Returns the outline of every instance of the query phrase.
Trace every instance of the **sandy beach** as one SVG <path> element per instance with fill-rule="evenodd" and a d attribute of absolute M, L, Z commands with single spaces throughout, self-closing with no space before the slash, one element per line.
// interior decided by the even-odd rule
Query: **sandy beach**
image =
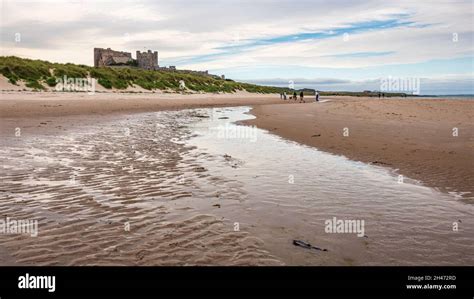
<path fill-rule="evenodd" d="M 274 134 L 329 152 L 345 156 L 354 160 L 397 169 L 400 174 L 420 181 L 424 184 L 447 192 L 454 191 L 463 193 L 473 199 L 474 189 L 474 101 L 458 99 L 395 98 L 385 99 L 338 97 L 327 97 L 328 103 L 295 104 L 290 107 L 283 105 L 272 105 L 255 107 L 251 113 L 258 118 L 244 123 L 264 128 Z M 347 136 L 343 136 L 347 127 Z"/>
<path fill-rule="evenodd" d="M 271 295 L 297 298 L 306 296 L 359 297 L 429 297 L 456 298 L 474 293 L 474 200 L 474 0 L 394 1 L 300 1 L 280 0 L 248 1 L 128 1 L 118 4 L 111 1 L 26 1 L 2 0 L 0 74 L 0 299 L 40 294 L 77 297 L 118 295 L 136 298 L 151 293 L 173 297 Z"/>
<path fill-rule="evenodd" d="M 131 113 L 206 107 L 239 106 L 246 105 L 273 104 L 282 103 L 277 94 L 254 94 L 246 92 L 238 92 L 231 94 L 190 94 L 168 93 L 143 93 L 97 92 L 91 95 L 86 93 L 42 92 L 23 92 L 1 92 L 0 97 L 0 118 L 21 118 L 50 116 L 55 117 L 71 115 L 102 115 L 114 113 Z"/>
<path fill-rule="evenodd" d="M 5 134 L 12 133 L 16 127 L 27 126 L 23 133 L 33 132 L 40 125 L 42 131 L 54 130 L 54 127 L 41 125 L 48 117 L 63 118 L 70 115 L 78 115 L 100 117 L 112 114 L 118 114 L 209 107 L 240 106 L 251 106 L 255 108 L 250 112 L 258 118 L 244 123 L 268 130 L 272 133 L 329 152 L 346 156 L 351 159 L 397 169 L 401 174 L 443 191 L 470 192 L 471 198 L 474 191 L 474 157 L 472 153 L 474 146 L 474 102 L 469 99 L 397 98 L 383 99 L 348 97 L 327 97 L 327 102 L 302 104 L 291 101 L 284 102 L 275 94 L 267 95 L 242 92 L 234 94 L 165 94 L 115 93 L 109 92 L 97 93 L 92 96 L 85 93 L 19 92 L 3 92 L 0 98 L 0 116 L 2 120 L 1 130 Z"/>
<path fill-rule="evenodd" d="M 240 157 L 239 143 L 227 145 L 224 140 L 210 147 L 221 148 L 216 155 L 208 151 L 208 141 L 193 141 L 200 135 L 191 128 L 214 117 L 193 108 L 216 107 L 216 113 L 229 113 L 225 107 L 248 106 L 257 118 L 243 122 L 271 132 L 257 145 L 269 155 L 274 144 L 282 147 L 286 157 L 292 157 L 291 144 L 271 139 L 272 134 L 334 154 L 373 164 L 404 175 L 407 182 L 420 179 L 421 185 L 436 188 L 444 192 L 472 192 L 473 102 L 468 100 L 424 99 L 380 99 L 332 97 L 322 98 L 328 102 L 299 104 L 281 101 L 277 95 L 230 94 L 226 95 L 134 94 L 99 93 L 92 97 L 85 94 L 33 93 L 9 92 L 2 94 L 0 102 L 3 170 L 0 191 L 0 206 L 4 216 L 16 219 L 38 219 L 40 232 L 37 237 L 1 235 L 0 264 L 7 265 L 335 265 L 428 264 L 424 247 L 412 247 L 410 238 L 400 241 L 415 226 L 425 227 L 416 238 L 429 238 L 422 242 L 442 242 L 448 236 L 456 250 L 449 250 L 441 246 L 433 253 L 441 264 L 472 263 L 465 241 L 472 236 L 468 229 L 458 237 L 449 233 L 452 221 L 462 221 L 468 227 L 469 216 L 458 212 L 460 204 L 470 206 L 472 195 L 467 193 L 455 200 L 456 208 L 451 210 L 452 200 L 424 187 L 409 186 L 401 192 L 396 185 L 380 185 L 386 194 L 377 199 L 380 203 L 354 201 L 354 196 L 361 199 L 366 183 L 371 192 L 378 192 L 375 186 L 392 181 L 390 177 L 375 169 L 362 170 L 364 175 L 375 170 L 376 181 L 361 181 L 361 188 L 350 190 L 355 181 L 335 188 L 330 185 L 339 180 L 328 177 L 329 185 L 316 193 L 308 178 L 294 186 L 275 181 L 281 171 L 260 166 L 250 158 Z M 355 207 L 345 210 L 382 223 L 368 231 L 369 239 L 326 235 L 321 225 L 328 216 L 342 214 L 329 203 L 341 197 L 346 208 L 352 202 Z M 329 248 L 327 256 L 295 250 L 291 238 L 301 238 Z M 353 181 L 359 175 L 349 176 L 353 164 L 335 159 L 346 169 L 338 175 Z M 302 171 L 312 170 L 314 165 L 305 169 L 305 156 L 286 160 Z M 310 195 L 325 201 L 310 209 L 304 201 Z M 309 160 L 330 170 L 333 158 L 324 155 L 326 161 Z M 430 219 L 438 224 L 419 222 L 422 211 L 433 215 Z M 253 148 L 251 142 L 242 148 L 242 155 Z M 349 188 L 340 195 L 331 193 L 342 187 Z M 425 205 L 430 197 L 436 198 L 431 207 Z M 224 121 L 229 117 L 224 114 L 213 121 Z M 394 229 L 389 241 L 382 236 Z M 453 126 L 458 128 L 458 137 L 452 136 Z M 401 230 L 399 223 L 412 223 Z M 349 128 L 349 136 L 343 136 L 344 128 Z M 384 254 L 394 254 L 390 260 L 385 259 Z M 287 174 L 282 175 L 283 182 L 287 182 Z M 242 226 L 235 231 L 235 222 Z M 388 209 L 395 214 L 384 215 Z M 15 137 L 18 127 L 22 133 Z M 343 251 L 349 245 L 353 250 Z"/>

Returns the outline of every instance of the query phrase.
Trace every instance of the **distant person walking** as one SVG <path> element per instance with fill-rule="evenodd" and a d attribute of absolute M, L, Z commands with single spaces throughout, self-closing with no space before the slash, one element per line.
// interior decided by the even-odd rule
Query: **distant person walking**
<path fill-rule="evenodd" d="M 319 93 L 317 90 L 315 93 L 315 101 L 318 102 L 319 102 Z"/>
<path fill-rule="evenodd" d="M 300 103 L 302 102 L 306 102 L 304 100 L 304 94 L 302 90 L 300 93 Z"/>
<path fill-rule="evenodd" d="M 293 98 L 296 102 L 297 98 L 297 95 L 295 90 L 293 94 Z"/>
<path fill-rule="evenodd" d="M 283 92 L 283 99 L 286 100 L 287 98 L 286 92 Z"/>

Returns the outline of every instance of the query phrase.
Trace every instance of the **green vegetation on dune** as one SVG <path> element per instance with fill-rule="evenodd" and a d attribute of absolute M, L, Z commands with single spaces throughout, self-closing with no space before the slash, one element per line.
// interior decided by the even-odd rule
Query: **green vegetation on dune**
<path fill-rule="evenodd" d="M 183 80 L 187 89 L 199 92 L 225 92 L 229 93 L 241 90 L 257 93 L 274 93 L 289 92 L 289 89 L 265 86 L 260 86 L 252 84 L 236 82 L 228 79 L 226 80 L 217 76 L 194 73 L 179 70 L 173 71 L 160 70 L 154 71 L 128 67 L 116 67 L 98 68 L 82 65 L 53 63 L 45 61 L 25 59 L 12 56 L 7 57 L 0 57 L 0 73 L 10 80 L 11 83 L 16 84 L 19 80 L 23 80 L 28 87 L 40 90 L 44 88 L 43 83 L 51 87 L 56 85 L 56 80 L 65 76 L 68 78 L 86 78 L 89 76 L 96 79 L 99 84 L 108 89 L 115 88 L 121 90 L 125 89 L 130 86 L 137 85 L 145 89 L 150 90 L 158 89 L 179 91 L 180 81 Z"/>
<path fill-rule="evenodd" d="M 84 65 L 53 63 L 47 61 L 26 59 L 13 56 L 0 56 L 0 73 L 7 78 L 13 84 L 18 84 L 19 79 L 23 81 L 27 87 L 37 90 L 43 90 L 46 86 L 55 87 L 58 79 L 66 78 L 95 78 L 99 84 L 108 89 L 116 89 L 123 90 L 130 86 L 137 85 L 148 90 L 163 90 L 180 91 L 180 81 L 183 80 L 187 89 L 192 91 L 214 93 L 221 92 L 230 93 L 242 90 L 253 93 L 287 93 L 289 98 L 295 91 L 288 88 L 265 86 L 239 82 L 228 79 L 223 79 L 214 75 L 208 75 L 194 72 L 175 70 L 146 70 L 128 66 L 97 68 Z M 338 96 L 378 97 L 379 92 L 337 92 L 321 91 L 320 96 Z M 302 90 L 306 96 L 314 95 L 315 90 L 306 88 Z M 406 96 L 402 93 L 384 93 L 384 97 L 399 96 Z M 301 90 L 296 90 L 298 95 Z"/>

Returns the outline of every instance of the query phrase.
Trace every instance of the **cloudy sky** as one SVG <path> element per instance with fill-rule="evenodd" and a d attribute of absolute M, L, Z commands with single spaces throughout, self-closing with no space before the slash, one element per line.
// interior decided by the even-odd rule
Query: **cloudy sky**
<path fill-rule="evenodd" d="M 359 0 L 343 1 L 296 0 L 280 1 L 276 0 L 150 1 L 89 1 L 83 0 L 43 1 L 1 0 L 1 55 L 9 55 L 60 62 L 69 62 L 93 65 L 93 47 L 106 47 L 131 52 L 134 57 L 136 50 L 152 49 L 159 51 L 159 65 L 174 65 L 182 69 L 208 70 L 212 73 L 225 75 L 230 78 L 265 84 L 287 85 L 290 80 L 297 86 L 313 87 L 323 90 L 347 90 L 378 89 L 381 78 L 420 78 L 422 94 L 474 93 L 474 0 L 433 1 L 383 1 Z"/>

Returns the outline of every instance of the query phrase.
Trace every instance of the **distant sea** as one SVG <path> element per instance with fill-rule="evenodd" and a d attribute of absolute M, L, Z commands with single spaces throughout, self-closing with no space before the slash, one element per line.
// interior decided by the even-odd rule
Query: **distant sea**
<path fill-rule="evenodd" d="M 429 97 L 446 98 L 458 98 L 473 99 L 474 101 L 474 94 L 462 94 L 460 95 L 418 95 L 421 97 Z"/>

